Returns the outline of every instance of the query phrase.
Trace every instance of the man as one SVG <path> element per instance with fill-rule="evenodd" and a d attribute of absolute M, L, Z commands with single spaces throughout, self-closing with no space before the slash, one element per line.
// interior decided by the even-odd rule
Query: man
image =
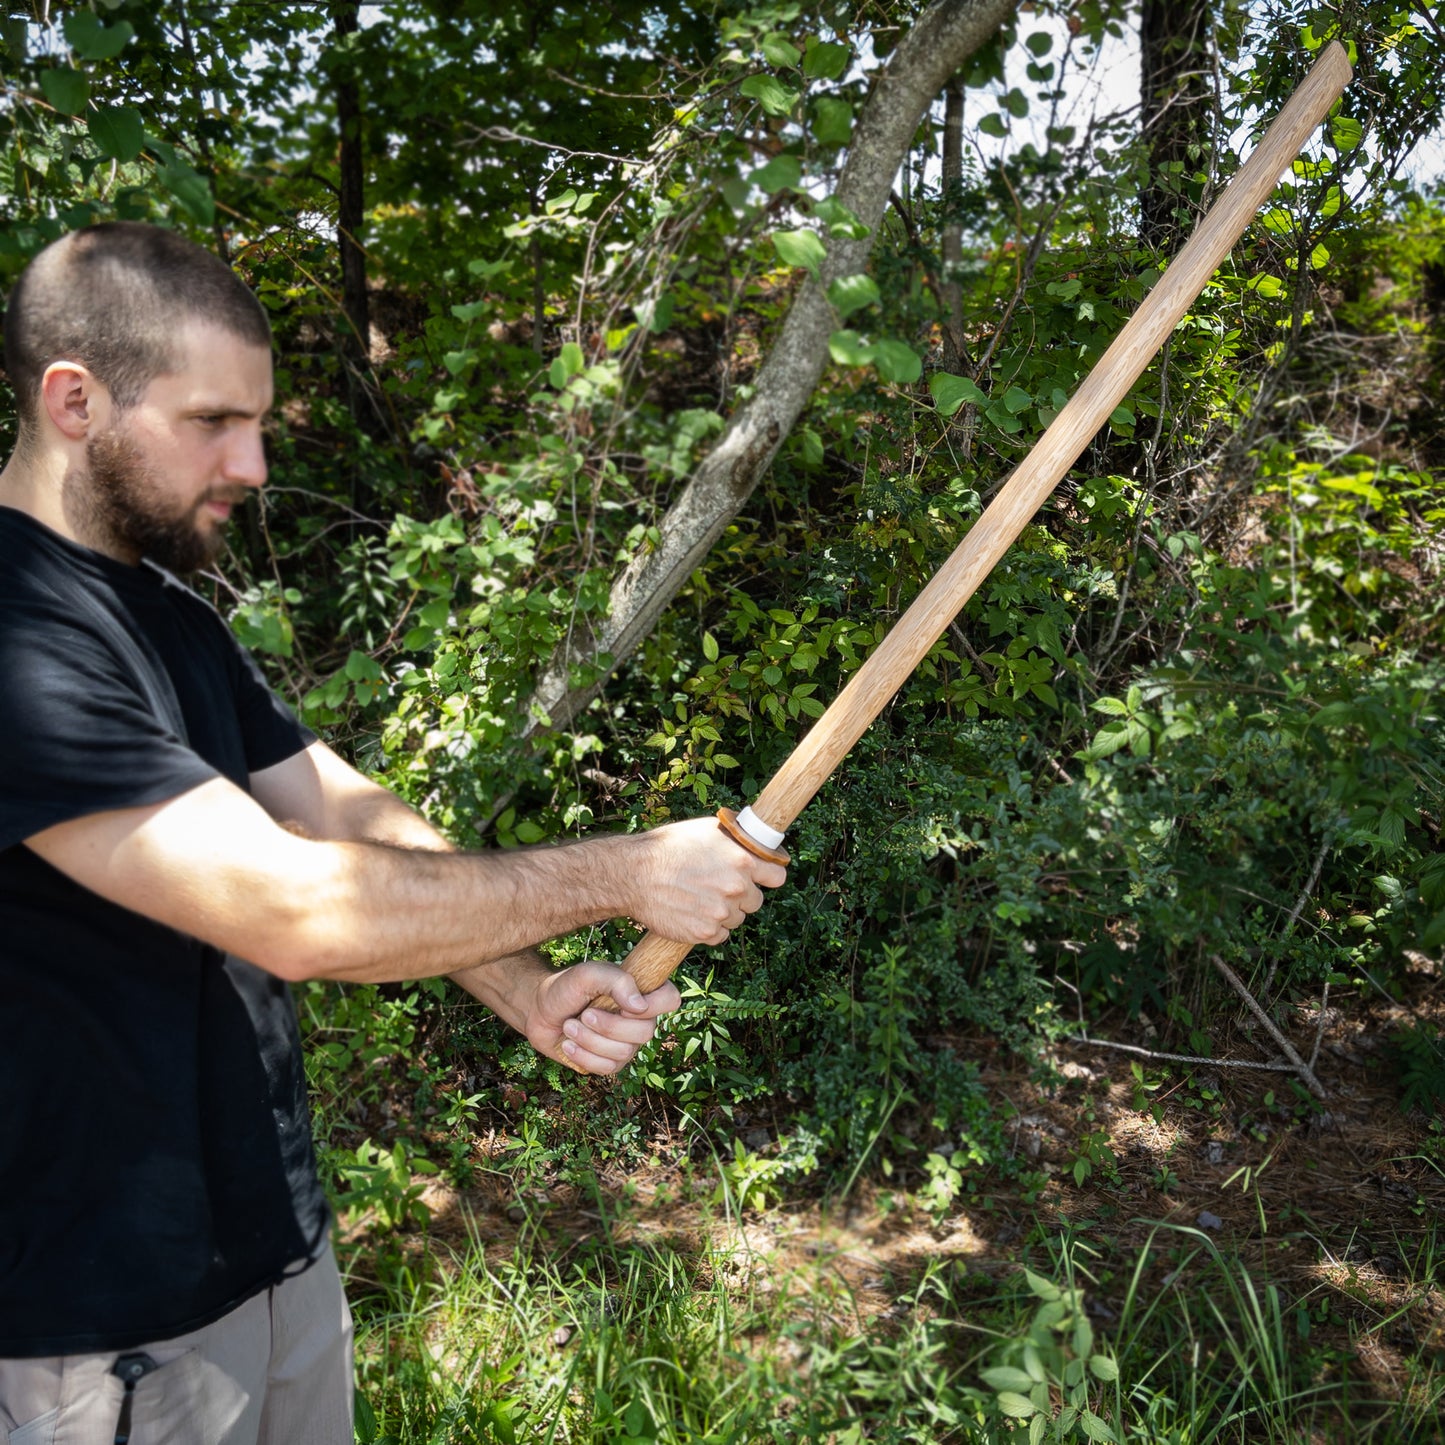
<path fill-rule="evenodd" d="M 8 298 L 4 358 L 19 410 L 19 444 L 0 478 L 0 939 L 0 1441 L 31 1441 L 350 1442 L 350 1323 L 327 1242 L 329 1218 L 314 1171 L 290 982 L 313 978 L 365 981 L 448 975 L 553 1057 L 591 1073 L 623 1068 L 679 997 L 670 984 L 644 997 L 621 970 L 596 962 L 554 972 L 531 950 L 538 941 L 619 914 L 675 939 L 717 944 L 783 880 L 782 869 L 749 856 L 707 819 L 557 848 L 461 855 L 393 795 L 360 776 L 293 719 L 211 609 L 164 570 L 187 572 L 217 555 L 229 514 L 267 478 L 261 431 L 273 401 L 269 324 L 254 297 L 217 258 L 159 227 L 111 223 L 63 237 L 35 258 Z M 620 1007 L 615 1015 L 586 1006 L 604 992 Z"/>

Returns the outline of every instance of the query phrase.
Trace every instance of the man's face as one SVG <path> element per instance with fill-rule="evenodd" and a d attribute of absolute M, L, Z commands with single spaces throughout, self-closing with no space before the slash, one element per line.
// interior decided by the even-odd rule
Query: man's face
<path fill-rule="evenodd" d="M 144 556 L 177 573 L 191 572 L 215 559 L 223 547 L 224 529 L 233 508 L 265 483 L 267 473 L 262 430 L 273 400 L 272 361 L 269 349 L 254 346 L 220 328 L 193 321 L 182 326 L 177 345 L 178 370 L 154 378 L 137 404 L 118 414 L 109 429 L 88 439 L 80 498 L 97 548 L 132 564 Z"/>

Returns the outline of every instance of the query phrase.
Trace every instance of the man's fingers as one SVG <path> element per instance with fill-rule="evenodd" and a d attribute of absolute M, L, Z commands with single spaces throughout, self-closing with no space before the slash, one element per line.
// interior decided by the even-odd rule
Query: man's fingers
<path fill-rule="evenodd" d="M 786 869 L 781 865 L 768 861 L 755 858 L 751 874 L 753 882 L 762 888 L 780 888 L 786 881 Z"/>

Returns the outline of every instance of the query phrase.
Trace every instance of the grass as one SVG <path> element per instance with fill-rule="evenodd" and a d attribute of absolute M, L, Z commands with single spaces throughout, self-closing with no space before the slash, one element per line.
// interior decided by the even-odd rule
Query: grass
<path fill-rule="evenodd" d="M 1103 1250 L 1076 1228 L 1033 1240 L 1032 1268 L 987 1275 L 933 1263 L 899 1293 L 891 1311 L 871 1312 L 826 1257 L 788 1264 L 750 1253 L 747 1232 L 723 1217 L 687 1242 L 638 1233 L 622 1215 L 570 1244 L 531 1220 L 504 1255 L 465 1212 L 457 1244 L 373 1237 L 346 1251 L 358 1324 L 359 1440 L 376 1445 L 455 1442 L 607 1442 L 688 1445 L 807 1440 L 906 1443 L 1126 1440 L 1144 1445 L 1302 1445 L 1338 1441 L 1419 1442 L 1441 1439 L 1445 1371 L 1422 1354 L 1411 1361 L 1390 1399 L 1360 1379 L 1340 1341 L 1311 1338 L 1309 1309 L 1197 1229 L 1157 1225 L 1123 1272 L 1111 1275 Z M 1433 1230 L 1410 1261 L 1401 1301 L 1360 1336 L 1380 1343 L 1422 1301 L 1439 1301 L 1439 1255 Z"/>
<path fill-rule="evenodd" d="M 1445 1440 L 1445 1175 L 1445 1130 L 1402 1113 L 1386 1072 L 1340 1074 L 1330 1113 L 1254 1078 L 1143 1074 L 1108 1054 L 1052 1080 L 977 1048 L 1008 1156 L 950 1172 L 945 1190 L 893 1135 L 886 1141 L 889 1169 L 839 1170 L 828 1196 L 778 1166 L 785 1141 L 762 1132 L 730 1150 L 724 1126 L 682 1128 L 665 1109 L 644 1115 L 623 1095 L 534 1091 L 517 1120 L 449 1118 L 440 1086 L 420 1095 L 430 1111 L 407 1127 L 404 1105 L 413 1074 L 388 1097 L 396 1116 L 330 1114 L 333 1132 L 323 1144 L 343 1225 L 340 1247 L 357 1323 L 360 1441 L 745 1445 L 813 1440 L 839 1445 L 1016 1445 L 1110 1440 L 1130 1445 L 1416 1445 Z M 1076 1169 L 1088 1139 L 1097 1141 L 1092 1170 Z M 627 1154 L 612 1136 L 623 1123 L 637 1143 Z M 453 1163 L 419 1173 L 419 1152 Z M 391 1071 L 371 1066 L 366 1079 L 379 1090 Z"/>

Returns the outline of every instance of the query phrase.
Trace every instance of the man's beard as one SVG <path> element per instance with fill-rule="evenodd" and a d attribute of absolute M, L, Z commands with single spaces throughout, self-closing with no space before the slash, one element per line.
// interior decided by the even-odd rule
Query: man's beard
<path fill-rule="evenodd" d="M 136 446 L 117 426 L 88 440 L 86 448 L 87 475 L 79 480 L 85 490 L 81 502 L 100 549 L 147 559 L 179 575 L 192 572 L 215 560 L 225 546 L 221 527 L 203 528 L 200 510 L 210 501 L 240 502 L 245 497 L 245 488 L 209 488 L 188 505 L 178 503 L 167 491 Z"/>

